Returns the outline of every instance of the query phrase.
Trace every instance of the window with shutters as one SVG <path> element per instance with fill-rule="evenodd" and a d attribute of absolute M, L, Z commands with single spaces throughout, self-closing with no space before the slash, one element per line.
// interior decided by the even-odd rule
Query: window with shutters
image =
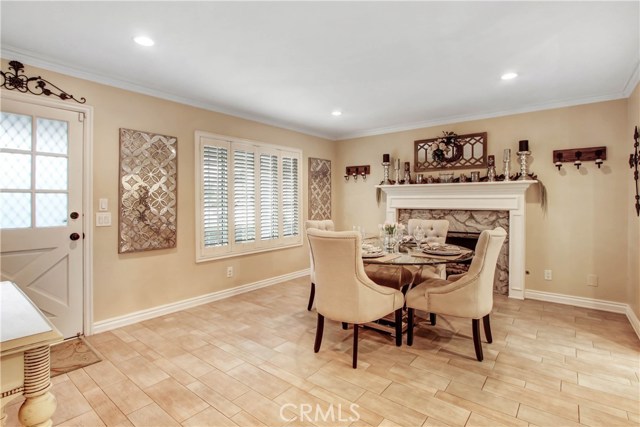
<path fill-rule="evenodd" d="M 301 245 L 301 158 L 302 154 L 300 150 L 206 133 L 198 131 L 196 137 L 196 261 L 201 261 Z"/>

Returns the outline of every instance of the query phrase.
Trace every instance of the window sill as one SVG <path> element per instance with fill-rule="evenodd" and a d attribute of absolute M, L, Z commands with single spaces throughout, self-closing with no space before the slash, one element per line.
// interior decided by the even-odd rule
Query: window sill
<path fill-rule="evenodd" d="M 214 255 L 200 256 L 196 257 L 196 263 L 201 263 L 236 257 L 242 256 L 262 253 L 297 247 L 299 247 L 303 245 L 302 241 L 298 241 L 293 243 L 283 245 L 275 247 L 261 248 L 253 249 L 242 251 L 237 251 L 230 253 L 223 253 Z"/>

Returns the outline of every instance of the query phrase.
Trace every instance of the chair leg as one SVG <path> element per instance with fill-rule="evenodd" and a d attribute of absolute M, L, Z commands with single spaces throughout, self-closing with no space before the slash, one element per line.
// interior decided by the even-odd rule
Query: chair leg
<path fill-rule="evenodd" d="M 483 353 L 481 340 L 480 335 L 480 326 L 479 319 L 472 319 L 472 326 L 473 338 L 476 356 L 478 361 L 483 361 Z"/>
<path fill-rule="evenodd" d="M 342 328 L 343 330 L 347 330 L 348 328 L 348 323 L 344 322 L 342 322 Z"/>
<path fill-rule="evenodd" d="M 414 318 L 414 309 L 412 308 L 408 308 L 408 318 L 407 339 L 407 345 L 412 347 L 413 341 Z"/>
<path fill-rule="evenodd" d="M 402 344 L 402 318 L 403 310 L 399 309 L 395 311 L 395 324 L 396 346 L 400 347 Z"/>
<path fill-rule="evenodd" d="M 315 293 L 315 283 L 311 282 L 311 286 L 309 300 L 307 310 L 310 311 L 311 311 L 313 305 Z"/>
<path fill-rule="evenodd" d="M 436 318 L 437 318 L 435 313 L 429 313 L 430 321 L 431 325 L 434 326 L 436 325 Z"/>
<path fill-rule="evenodd" d="M 488 343 L 492 343 L 492 336 L 490 324 L 490 316 L 489 314 L 483 317 L 483 323 L 485 334 L 486 339 Z"/>
<path fill-rule="evenodd" d="M 358 330 L 359 328 L 357 324 L 354 324 L 353 333 L 354 340 L 353 345 L 353 360 L 352 365 L 355 370 L 357 367 L 357 363 L 358 343 Z"/>
<path fill-rule="evenodd" d="M 317 316 L 317 325 L 315 343 L 314 348 L 314 352 L 317 353 L 320 349 L 321 344 L 322 340 L 324 323 L 324 316 L 318 313 Z"/>

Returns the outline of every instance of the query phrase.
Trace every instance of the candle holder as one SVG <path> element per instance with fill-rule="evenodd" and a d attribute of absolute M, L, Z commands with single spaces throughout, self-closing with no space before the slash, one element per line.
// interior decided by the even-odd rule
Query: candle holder
<path fill-rule="evenodd" d="M 404 184 L 410 184 L 411 182 L 410 166 L 410 162 L 405 162 L 404 167 Z"/>
<path fill-rule="evenodd" d="M 519 180 L 528 180 L 528 174 L 529 176 L 528 167 L 528 156 L 532 153 L 529 151 L 518 151 L 517 154 L 519 159 L 520 167 L 520 175 L 518 179 Z"/>
<path fill-rule="evenodd" d="M 488 182 L 492 182 L 496 181 L 496 176 L 495 162 L 495 158 L 492 154 L 488 156 L 488 161 L 487 178 Z"/>
<path fill-rule="evenodd" d="M 395 185 L 400 185 L 400 167 L 399 162 L 395 168 L 394 167 L 395 173 Z"/>
<path fill-rule="evenodd" d="M 384 170 L 383 175 L 383 180 L 382 185 L 391 185 L 393 184 L 389 178 L 389 172 L 390 162 L 382 162 L 383 170 Z"/>
<path fill-rule="evenodd" d="M 503 162 L 504 166 L 503 167 L 504 181 L 508 181 L 512 180 L 510 178 L 511 169 L 510 171 L 510 158 L 505 158 Z"/>

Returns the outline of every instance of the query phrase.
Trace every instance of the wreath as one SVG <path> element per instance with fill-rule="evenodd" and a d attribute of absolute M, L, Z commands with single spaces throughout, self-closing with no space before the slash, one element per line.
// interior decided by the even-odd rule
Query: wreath
<path fill-rule="evenodd" d="M 432 143 L 437 147 L 432 152 L 432 161 L 439 163 L 453 163 L 462 158 L 463 152 L 462 146 L 458 142 L 458 136 L 456 133 L 452 132 L 443 131 L 443 136 L 440 137 Z"/>

